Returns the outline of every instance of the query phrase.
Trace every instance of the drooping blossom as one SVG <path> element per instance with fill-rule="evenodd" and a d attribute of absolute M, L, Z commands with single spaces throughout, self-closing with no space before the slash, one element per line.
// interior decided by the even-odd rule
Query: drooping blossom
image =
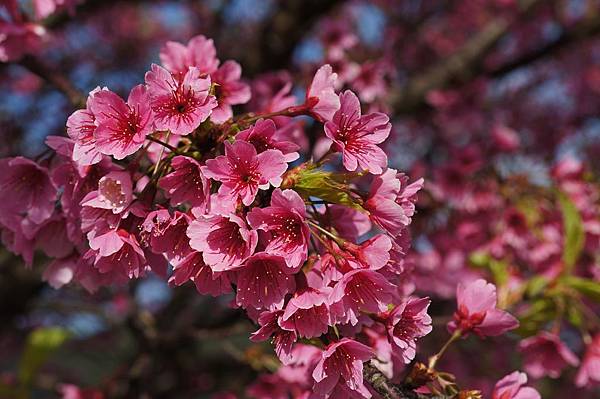
<path fill-rule="evenodd" d="M 392 297 L 395 286 L 376 271 L 365 269 L 357 269 L 344 274 L 334 287 L 329 300 L 332 314 L 339 321 L 343 323 L 349 322 L 354 326 L 358 321 L 358 317 L 361 312 L 368 312 L 377 313 L 387 310 L 387 305 L 392 302 Z"/>
<path fill-rule="evenodd" d="M 236 139 L 245 141 L 250 143 L 255 147 L 257 152 L 260 153 L 270 149 L 275 149 L 280 151 L 284 154 L 286 162 L 292 162 L 299 158 L 298 151 L 300 147 L 296 144 L 288 140 L 281 134 L 282 130 L 277 130 L 275 123 L 270 119 L 259 119 L 253 126 L 240 132 L 236 135 Z"/>
<path fill-rule="evenodd" d="M 248 102 L 251 96 L 250 87 L 245 83 L 240 80 L 241 76 L 241 67 L 237 62 L 229 60 L 222 64 L 217 71 L 211 73 L 211 79 L 215 86 L 215 95 L 218 105 L 213 110 L 211 116 L 211 121 L 218 123 L 222 123 L 233 117 L 232 105 L 244 104 Z"/>
<path fill-rule="evenodd" d="M 53 288 L 58 289 L 72 281 L 75 275 L 77 267 L 77 257 L 70 257 L 66 258 L 53 260 L 46 268 L 43 273 L 42 278 L 45 281 Z"/>
<path fill-rule="evenodd" d="M 243 266 L 239 269 L 237 277 L 237 292 L 236 301 L 238 305 L 247 308 L 252 307 L 256 309 L 272 309 L 273 307 L 282 303 L 285 295 L 292 292 L 295 288 L 295 283 L 293 273 L 287 266 L 283 257 L 262 252 L 253 255 L 244 262 Z"/>
<path fill-rule="evenodd" d="M 540 399 L 541 397 L 539 393 L 534 388 L 526 386 L 527 380 L 527 374 L 518 371 L 516 371 L 504 377 L 496 383 L 492 395 L 492 399 Z"/>
<path fill-rule="evenodd" d="M 207 39 L 204 35 L 199 35 L 192 38 L 188 41 L 187 46 L 177 42 L 169 41 L 161 48 L 160 55 L 161 62 L 166 69 L 173 74 L 182 78 L 188 71 L 189 67 L 197 67 L 201 75 L 211 74 L 218 69 L 219 61 L 216 56 L 216 50 L 212 39 Z"/>
<path fill-rule="evenodd" d="M 454 315 L 454 320 L 448 323 L 448 328 L 451 333 L 459 329 L 463 335 L 472 332 L 482 337 L 485 336 L 496 336 L 518 327 L 519 321 L 507 312 L 496 308 L 497 300 L 496 287 L 482 279 L 479 279 L 466 285 L 458 284 L 456 297 L 458 309 Z"/>
<path fill-rule="evenodd" d="M 431 301 L 427 298 L 411 298 L 401 303 L 385 316 L 388 339 L 393 349 L 393 353 L 401 357 L 405 364 L 409 364 L 414 358 L 416 354 L 416 340 L 430 333 L 432 329 L 432 319 L 426 312 Z"/>
<path fill-rule="evenodd" d="M 259 329 L 250 335 L 250 339 L 255 342 L 265 341 L 271 338 L 274 345 L 277 356 L 284 365 L 290 363 L 292 360 L 292 352 L 293 344 L 297 341 L 298 336 L 294 328 L 283 327 L 279 322 L 283 314 L 283 310 L 274 310 L 272 311 L 263 311 L 258 318 Z"/>
<path fill-rule="evenodd" d="M 141 227 L 147 236 L 146 240 L 149 245 L 152 252 L 156 254 L 163 254 L 172 262 L 184 258 L 191 250 L 189 246 L 189 239 L 186 234 L 187 229 L 191 218 L 187 214 L 175 210 L 172 216 L 167 209 L 160 209 L 149 213 Z"/>
<path fill-rule="evenodd" d="M 189 203 L 193 207 L 199 207 L 205 209 L 209 199 L 210 193 L 210 182 L 204 175 L 201 170 L 201 166 L 197 161 L 192 158 L 184 156 L 176 156 L 171 161 L 171 165 L 174 171 L 159 179 L 159 186 L 167 192 L 170 198 L 170 202 L 172 206 L 178 206 L 185 202 Z"/>
<path fill-rule="evenodd" d="M 196 250 L 202 252 L 204 261 L 215 271 L 223 271 L 238 268 L 255 250 L 257 243 L 257 232 L 248 228 L 245 221 L 238 216 L 231 214 L 227 216 L 215 215 L 199 216 L 197 219 L 191 222 L 187 230 L 187 234 L 190 239 L 189 245 Z"/>
<path fill-rule="evenodd" d="M 379 146 L 389 135 L 391 128 L 387 115 L 377 112 L 362 116 L 359 100 L 354 93 L 348 90 L 340 95 L 340 107 L 333 116 L 332 120 L 325 123 L 325 133 L 333 142 L 333 149 L 342 152 L 344 167 L 349 171 L 354 171 L 360 168 L 379 175 L 387 165 L 387 157 L 385 153 Z"/>
<path fill-rule="evenodd" d="M 600 384 L 600 332 L 594 336 L 594 337 L 591 343 L 588 345 L 581 365 L 576 376 L 575 381 L 576 385 L 580 387 L 591 387 Z"/>
<path fill-rule="evenodd" d="M 138 278 L 144 272 L 146 264 L 146 259 L 142 250 L 135 236 L 120 228 L 116 233 L 121 242 L 120 248 L 115 252 L 109 255 L 105 256 L 99 253 L 95 255 L 94 267 L 101 273 L 109 273 L 113 272 L 117 274 L 123 275 L 129 278 Z"/>
<path fill-rule="evenodd" d="M 329 345 L 323 353 L 312 374 L 315 381 L 314 392 L 320 395 L 324 396 L 330 393 L 339 382 L 347 386 L 350 390 L 359 392 L 367 397 L 371 396 L 363 382 L 363 363 L 373 357 L 373 353 L 371 349 L 363 344 L 348 338 L 342 338 L 342 339 Z"/>
<path fill-rule="evenodd" d="M 335 83 L 337 78 L 337 74 L 333 73 L 330 65 L 323 65 L 316 72 L 311 84 L 308 89 L 306 95 L 306 104 L 309 108 L 312 114 L 320 121 L 327 121 L 332 119 L 335 113 L 340 107 L 340 100 L 335 91 Z"/>
<path fill-rule="evenodd" d="M 540 378 L 547 375 L 552 378 L 558 378 L 566 366 L 578 366 L 579 360 L 575 354 L 565 345 L 557 335 L 546 331 L 543 331 L 535 336 L 530 337 L 523 340 L 519 343 L 519 350 L 523 353 L 524 369 L 532 378 Z"/>
<path fill-rule="evenodd" d="M 151 99 L 151 107 L 155 115 L 155 125 L 157 130 L 167 130 L 176 135 L 186 135 L 190 133 L 209 117 L 212 111 L 217 105 L 215 97 L 210 94 L 211 81 L 210 77 L 201 77 L 199 68 L 190 67 L 181 80 L 177 80 L 174 76 L 165 69 L 153 63 L 150 71 L 146 72 L 145 79 Z"/>
<path fill-rule="evenodd" d="M 22 215 L 35 224 L 40 224 L 51 216 L 54 210 L 57 191 L 50 179 L 47 168 L 43 167 L 32 161 L 23 157 L 0 159 L 0 198 L 0 221 L 5 218 L 12 220 L 18 215 Z"/>
<path fill-rule="evenodd" d="M 210 266 L 206 265 L 200 252 L 193 251 L 183 258 L 172 261 L 173 269 L 173 275 L 169 278 L 169 283 L 179 286 L 190 280 L 195 284 L 197 290 L 200 294 L 216 296 L 222 295 L 231 292 L 231 282 L 226 272 L 214 272 Z"/>
<path fill-rule="evenodd" d="M 233 202 L 240 198 L 243 204 L 248 206 L 253 202 L 259 189 L 266 189 L 271 185 L 278 187 L 282 180 L 281 175 L 287 170 L 287 164 L 282 153 L 277 150 L 267 150 L 258 154 L 254 146 L 246 141 L 236 140 L 233 144 L 225 143 L 225 155 L 208 160 L 202 168 L 204 175 L 222 183 L 218 194 L 225 200 Z"/>
<path fill-rule="evenodd" d="M 308 338 L 317 337 L 327 332 L 329 324 L 328 294 L 330 290 L 322 289 L 307 288 L 299 292 L 296 292 L 286 305 L 284 313 L 281 318 L 280 325 L 284 328 L 297 331 L 300 337 Z"/>
<path fill-rule="evenodd" d="M 148 93 L 144 85 L 137 85 L 132 89 L 126 102 L 110 90 L 101 90 L 90 96 L 88 106 L 94 116 L 97 127 L 93 134 L 95 139 L 95 145 L 99 152 L 113 156 L 117 159 L 122 159 L 132 154 L 142 147 L 148 133 L 152 133 L 153 125 L 153 114 L 149 104 L 149 98 Z"/>
<path fill-rule="evenodd" d="M 114 214 L 118 214 L 122 212 L 131 204 L 133 197 L 133 191 L 131 177 L 129 172 L 121 171 L 115 171 L 108 174 L 99 179 L 97 191 L 91 192 L 82 200 L 82 205 L 95 208 L 111 210 Z"/>
<path fill-rule="evenodd" d="M 265 252 L 283 256 L 291 268 L 299 267 L 306 259 L 308 254 L 308 245 L 310 233 L 306 220 L 306 211 L 304 201 L 295 191 L 275 189 L 271 197 L 271 206 L 264 208 L 255 207 L 247 216 L 249 223 L 252 227 L 266 232 L 268 237 Z"/>

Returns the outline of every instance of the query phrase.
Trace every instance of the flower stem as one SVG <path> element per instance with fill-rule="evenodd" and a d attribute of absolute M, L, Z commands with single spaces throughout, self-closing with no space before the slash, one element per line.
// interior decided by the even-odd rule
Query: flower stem
<path fill-rule="evenodd" d="M 147 139 L 158 144 L 159 144 L 165 148 L 169 149 L 172 152 L 179 155 L 183 154 L 176 148 L 165 142 L 161 141 L 161 140 L 156 138 L 151 135 L 147 135 L 146 138 Z M 170 133 L 170 131 L 167 136 L 167 142 Z M 161 154 L 162 156 L 162 151 Z"/>
<path fill-rule="evenodd" d="M 159 153 L 158 159 L 155 165 L 155 166 L 152 177 L 153 176 L 154 177 L 158 171 L 159 164 L 161 163 L 162 157 L 164 152 L 165 146 L 162 146 Z M 167 142 L 167 143 L 163 143 L 166 144 L 168 146 L 170 144 L 167 144 L 168 143 L 169 140 L 171 132 L 169 130 L 166 135 L 165 141 Z"/>
<path fill-rule="evenodd" d="M 438 352 L 434 355 L 429 358 L 429 362 L 428 365 L 429 369 L 434 369 L 437 362 L 442 356 L 451 344 L 457 340 L 462 335 L 462 331 L 459 329 L 454 332 Z"/>

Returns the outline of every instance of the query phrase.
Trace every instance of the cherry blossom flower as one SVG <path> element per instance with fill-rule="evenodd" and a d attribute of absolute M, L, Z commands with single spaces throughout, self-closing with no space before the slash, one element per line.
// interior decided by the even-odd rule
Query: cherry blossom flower
<path fill-rule="evenodd" d="M 257 253 L 248 258 L 238 272 L 237 279 L 237 292 L 236 301 L 238 305 L 245 308 L 252 307 L 258 309 L 270 309 L 281 304 L 285 295 L 292 292 L 295 288 L 295 282 L 291 271 L 287 266 L 283 257 L 264 253 Z"/>
<path fill-rule="evenodd" d="M 594 336 L 594 337 L 591 343 L 587 347 L 581 366 L 578 371 L 575 381 L 576 385 L 580 387 L 589 387 L 600 384 L 600 332 Z"/>
<path fill-rule="evenodd" d="M 5 218 L 12 220 L 18 215 L 22 215 L 35 224 L 39 224 L 50 218 L 54 210 L 57 191 L 52 183 L 47 169 L 24 157 L 0 159 L 0 192 L 2 200 L 0 204 L 0 221 Z"/>
<path fill-rule="evenodd" d="M 330 393 L 339 382 L 347 386 L 350 390 L 359 392 L 363 394 L 367 397 L 371 396 L 363 383 L 363 362 L 373 358 L 373 351 L 368 347 L 358 342 L 348 338 L 342 338 L 342 339 L 329 345 L 323 353 L 312 374 L 315 381 L 314 392 L 320 395 L 324 396 Z"/>
<path fill-rule="evenodd" d="M 557 335 L 546 331 L 541 331 L 538 335 L 527 338 L 523 340 L 519 343 L 519 350 L 523 353 L 524 369 L 532 378 L 540 378 L 547 375 L 552 378 L 558 378 L 566 366 L 578 366 L 579 360 L 575 354 L 563 343 Z"/>
<path fill-rule="evenodd" d="M 333 116 L 332 120 L 325 123 L 325 133 L 333 142 L 333 149 L 342 152 L 344 167 L 349 171 L 354 171 L 361 168 L 375 174 L 380 174 L 387 165 L 387 157 L 384 151 L 377 145 L 383 142 L 389 135 L 391 128 L 388 117 L 382 113 L 374 113 L 363 116 L 361 115 L 360 102 L 354 93 L 348 90 L 340 95 L 340 107 Z"/>
<path fill-rule="evenodd" d="M 220 197 L 234 203 L 239 197 L 243 204 L 248 206 L 253 202 L 259 189 L 267 189 L 270 184 L 277 188 L 281 183 L 281 176 L 287 168 L 287 164 L 282 153 L 277 150 L 267 150 L 258 154 L 254 146 L 247 142 L 237 139 L 233 144 L 225 143 L 225 155 L 208 160 L 202 168 L 204 175 L 222 183 L 219 192 Z"/>
<path fill-rule="evenodd" d="M 388 339 L 393 348 L 393 353 L 400 356 L 405 364 L 409 364 L 414 358 L 416 354 L 416 340 L 423 337 L 431 332 L 432 328 L 432 319 L 426 312 L 431 301 L 427 298 L 411 298 L 401 303 L 385 316 Z"/>
<path fill-rule="evenodd" d="M 176 206 L 186 202 L 193 207 L 199 207 L 206 210 L 210 193 L 210 182 L 204 175 L 201 170 L 201 166 L 197 161 L 192 158 L 184 156 L 176 156 L 171 161 L 173 172 L 161 178 L 158 185 L 169 194 L 171 206 Z"/>
<path fill-rule="evenodd" d="M 309 338 L 316 337 L 327 332 L 329 324 L 328 295 L 330 290 L 324 289 L 320 290 L 312 288 L 306 288 L 305 290 L 295 293 L 285 307 L 285 311 L 281 318 L 280 325 L 284 328 L 297 331 L 299 337 Z"/>
<path fill-rule="evenodd" d="M 103 154 L 111 155 L 118 159 L 122 159 L 132 154 L 142 147 L 147 134 L 152 132 L 153 113 L 149 106 L 149 99 L 147 89 L 142 85 L 138 85 L 132 89 L 126 102 L 110 90 L 100 90 L 90 97 L 88 105 L 95 118 L 96 128 L 94 135 L 96 148 Z"/>
<path fill-rule="evenodd" d="M 308 244 L 310 233 L 306 220 L 306 213 L 304 201 L 295 191 L 275 189 L 271 195 L 271 207 L 261 208 L 255 207 L 247 216 L 250 225 L 255 229 L 265 231 L 268 236 L 265 252 L 280 255 L 284 257 L 289 267 L 297 268 L 306 260 L 308 253 Z"/>
<path fill-rule="evenodd" d="M 169 283 L 179 286 L 190 280 L 195 284 L 197 290 L 200 294 L 216 296 L 222 295 L 231 292 L 231 282 L 226 272 L 214 272 L 210 266 L 206 265 L 200 252 L 193 251 L 183 258 L 172 261 L 173 269 L 173 275 L 169 278 Z"/>
<path fill-rule="evenodd" d="M 129 172 L 121 171 L 114 171 L 104 176 L 98 180 L 98 190 L 90 193 L 82 200 L 82 205 L 95 208 L 111 210 L 115 214 L 121 213 L 131 204 L 133 197 L 133 191 L 131 178 Z"/>
<path fill-rule="evenodd" d="M 458 284 L 456 293 L 458 309 L 454 316 L 454 320 L 448 323 L 448 328 L 451 333 L 459 329 L 463 335 L 472 332 L 482 337 L 485 336 L 496 336 L 518 327 L 519 323 L 514 317 L 507 312 L 496 308 L 497 300 L 496 287 L 482 279 L 479 279 L 466 285 Z"/>
<path fill-rule="evenodd" d="M 201 75 L 211 74 L 217 70 L 219 62 L 216 56 L 216 50 L 212 39 L 208 39 L 201 34 L 190 39 L 186 46 L 178 42 L 168 41 L 163 47 L 160 52 L 160 58 L 161 62 L 166 69 L 173 74 L 183 77 L 188 71 L 189 67 L 197 67 Z"/>
<path fill-rule="evenodd" d="M 321 121 L 327 121 L 332 119 L 335 113 L 340 107 L 340 100 L 335 91 L 335 83 L 337 78 L 337 74 L 333 73 L 330 65 L 323 65 L 316 72 L 312 82 L 307 91 L 306 96 L 306 104 L 315 118 Z"/>
<path fill-rule="evenodd" d="M 332 314 L 339 321 L 343 323 L 349 322 L 354 326 L 358 321 L 359 312 L 371 312 L 375 313 L 387 310 L 387 305 L 392 302 L 392 296 L 395 286 L 376 271 L 365 269 L 357 269 L 344 274 L 340 281 L 335 285 L 329 299 Z"/>
<path fill-rule="evenodd" d="M 541 397 L 539 393 L 533 388 L 524 386 L 527 382 L 527 374 L 518 371 L 516 371 L 504 377 L 496 383 L 492 395 L 492 399 L 540 399 Z"/>
<path fill-rule="evenodd" d="M 96 144 L 96 139 L 94 134 L 96 130 L 96 119 L 90 107 L 93 102 L 93 97 L 102 90 L 98 87 L 90 92 L 86 104 L 86 108 L 78 110 L 71 114 L 67 120 L 67 133 L 74 142 L 74 147 L 72 153 L 72 159 L 80 165 L 85 166 L 95 164 L 101 161 L 103 155 L 98 150 Z"/>
<path fill-rule="evenodd" d="M 261 312 L 258 318 L 259 329 L 250 335 L 250 339 L 255 342 L 265 341 L 272 337 L 272 340 L 275 347 L 275 351 L 278 357 L 283 364 L 288 364 L 293 360 L 292 355 L 293 344 L 297 341 L 298 336 L 294 328 L 288 328 L 281 326 L 280 321 L 281 317 L 283 314 L 283 310 L 276 310 L 272 311 L 265 311 Z"/>
<path fill-rule="evenodd" d="M 217 105 L 216 99 L 209 93 L 211 85 L 211 77 L 201 77 L 199 68 L 190 67 L 180 82 L 165 69 L 153 63 L 150 71 L 146 73 L 145 79 L 151 99 L 151 106 L 155 116 L 155 125 L 157 130 L 167 130 L 176 135 L 186 135 L 190 133 L 209 117 L 212 111 Z"/>
<path fill-rule="evenodd" d="M 247 84 L 240 81 L 241 75 L 241 67 L 236 61 L 227 61 L 210 75 L 213 83 L 215 84 L 215 96 L 217 100 L 218 106 L 212 110 L 211 121 L 218 123 L 222 123 L 229 119 L 233 116 L 232 105 L 243 104 L 247 103 L 250 99 L 251 95 L 250 88 Z"/>
<path fill-rule="evenodd" d="M 104 257 L 101 253 L 97 253 L 95 257 L 94 266 L 100 273 L 108 273 L 113 272 L 124 275 L 129 278 L 138 278 L 144 272 L 146 264 L 146 259 L 143 251 L 134 235 L 129 233 L 124 230 L 120 229 L 116 233 L 121 242 L 120 248 L 115 252 Z"/>
<path fill-rule="evenodd" d="M 238 216 L 231 214 L 227 216 L 217 215 L 211 215 L 201 216 L 197 219 L 191 222 L 187 230 L 187 234 L 190 239 L 189 245 L 196 250 L 202 252 L 204 261 L 215 271 L 222 271 L 234 269 L 240 267 L 245 260 L 253 253 L 256 247 L 258 238 L 255 230 L 249 229 L 243 219 Z"/>
<path fill-rule="evenodd" d="M 240 132 L 236 135 L 236 139 L 246 141 L 253 145 L 258 153 L 261 153 L 270 149 L 275 149 L 280 151 L 284 154 L 286 162 L 292 162 L 299 158 L 298 150 L 300 146 L 288 140 L 283 136 L 281 130 L 277 130 L 275 123 L 270 119 L 259 119 L 253 126 Z"/>

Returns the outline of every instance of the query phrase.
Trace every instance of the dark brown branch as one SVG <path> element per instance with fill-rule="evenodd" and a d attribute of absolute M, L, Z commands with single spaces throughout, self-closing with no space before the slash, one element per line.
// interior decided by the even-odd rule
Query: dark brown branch
<path fill-rule="evenodd" d="M 493 78 L 500 77 L 517 69 L 535 62 L 543 58 L 550 56 L 571 45 L 577 44 L 581 41 L 595 36 L 600 34 L 600 13 L 595 12 L 591 15 L 589 15 L 580 22 L 570 28 L 563 31 L 557 39 L 533 50 L 533 51 L 525 53 L 499 66 L 486 71 L 486 75 Z"/>
<path fill-rule="evenodd" d="M 424 104 L 426 95 L 430 90 L 443 88 L 457 81 L 467 81 L 473 78 L 482 65 L 485 57 L 507 33 L 516 21 L 528 14 L 541 0 L 522 0 L 520 6 L 521 11 L 518 17 L 512 18 L 505 16 L 498 17 L 489 22 L 479 33 L 465 43 L 463 47 L 449 57 L 434 65 L 423 73 L 410 79 L 407 85 L 392 100 L 393 107 L 397 113 L 407 113 L 415 110 Z"/>
<path fill-rule="evenodd" d="M 73 106 L 77 108 L 81 108 L 85 106 L 86 98 L 71 82 L 68 78 L 58 71 L 50 69 L 49 67 L 36 58 L 28 55 L 22 58 L 18 63 L 34 74 L 38 76 L 65 94 Z"/>
<path fill-rule="evenodd" d="M 400 386 L 389 381 L 385 375 L 369 362 L 366 362 L 363 367 L 363 374 L 364 378 L 373 388 L 377 392 L 385 399 L 444 399 L 446 398 L 438 395 L 427 395 L 416 393 L 413 389 Z"/>

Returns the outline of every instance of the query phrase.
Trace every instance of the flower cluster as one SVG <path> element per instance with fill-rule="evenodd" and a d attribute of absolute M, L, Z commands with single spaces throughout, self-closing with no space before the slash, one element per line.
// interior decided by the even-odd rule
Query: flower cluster
<path fill-rule="evenodd" d="M 278 356 L 285 367 L 310 367 L 311 380 L 305 387 L 324 398 L 351 391 L 354 396 L 371 397 L 363 379 L 363 362 L 378 356 L 388 366 L 411 363 L 416 353 L 416 340 L 432 331 L 427 298 L 405 297 L 398 288 L 408 244 L 408 229 L 422 180 L 409 184 L 405 175 L 387 167 L 387 157 L 380 146 L 392 129 L 387 116 L 378 112 L 363 114 L 358 97 L 351 91 L 336 93 L 336 75 L 327 64 L 317 71 L 302 104 L 272 98 L 268 112 L 233 117 L 232 106 L 249 101 L 250 87 L 240 80 L 240 66 L 233 60 L 220 64 L 212 41 L 200 35 L 183 44 L 169 41 L 160 52 L 162 65 L 152 65 L 143 84 L 133 87 L 126 100 L 107 88 L 98 87 L 89 94 L 85 108 L 75 111 L 66 122 L 68 137 L 50 136 L 46 143 L 56 152 L 36 162 L 20 157 L 0 161 L 0 191 L 4 199 L 0 211 L 3 242 L 31 264 L 36 249 L 53 259 L 43 276 L 54 288 L 75 281 L 90 291 L 146 275 L 150 271 L 167 278 L 176 286 L 192 281 L 200 293 L 214 295 L 234 294 L 234 304 L 244 309 L 260 328 L 251 336 L 254 341 L 272 339 Z M 293 138 L 294 116 L 307 115 L 322 124 L 331 147 L 320 160 L 301 159 L 301 149 Z M 313 342 L 309 355 L 300 342 Z"/>

